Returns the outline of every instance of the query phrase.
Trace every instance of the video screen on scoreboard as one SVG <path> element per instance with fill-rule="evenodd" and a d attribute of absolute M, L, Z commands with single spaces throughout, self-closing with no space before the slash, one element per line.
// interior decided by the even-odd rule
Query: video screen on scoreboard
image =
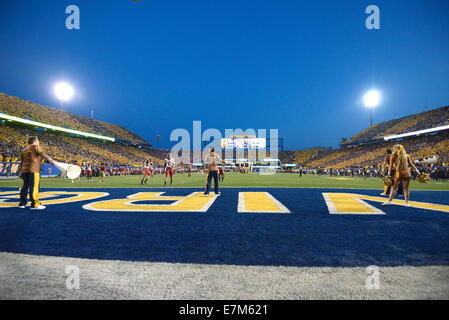
<path fill-rule="evenodd" d="M 260 138 L 225 138 L 221 140 L 221 145 L 223 149 L 256 149 L 265 149 L 266 147 L 266 139 Z"/>

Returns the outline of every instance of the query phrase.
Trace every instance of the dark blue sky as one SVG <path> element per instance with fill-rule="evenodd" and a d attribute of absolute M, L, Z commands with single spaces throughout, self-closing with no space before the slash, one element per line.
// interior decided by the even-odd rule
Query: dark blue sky
<path fill-rule="evenodd" d="M 374 122 L 386 120 L 449 104 L 449 0 L 332 1 L 198 0 L 145 0 L 138 2 L 127 0 L 94 1 L 90 0 L 0 0 L 0 91 L 46 105 L 58 106 L 51 87 L 56 81 L 64 80 L 75 86 L 76 96 L 63 107 L 69 111 L 88 116 L 93 108 L 96 118 L 125 126 L 153 143 L 157 134 L 161 135 L 160 147 L 169 147 L 169 133 L 176 128 L 192 129 L 192 120 L 201 120 L 204 128 L 216 128 L 224 132 L 224 128 L 278 128 L 287 150 L 317 146 L 337 146 L 342 137 L 349 137 L 369 126 L 369 111 L 360 102 L 364 92 L 374 86 L 382 92 L 383 101 L 374 113 Z M 79 5 L 81 13 L 81 30 L 65 29 L 65 7 L 71 4 Z M 381 30 L 366 30 L 365 25 L 365 9 L 370 3 L 380 7 Z"/>

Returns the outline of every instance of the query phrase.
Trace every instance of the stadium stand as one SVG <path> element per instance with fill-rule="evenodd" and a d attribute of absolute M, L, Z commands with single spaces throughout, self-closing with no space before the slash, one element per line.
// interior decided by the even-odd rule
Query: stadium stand
<path fill-rule="evenodd" d="M 406 139 L 396 142 L 382 142 L 377 144 L 344 149 L 334 150 L 331 154 L 318 153 L 316 158 L 303 164 L 307 167 L 326 167 L 339 168 L 354 167 L 377 166 L 382 160 L 385 155 L 386 148 L 391 148 L 394 143 L 401 143 L 414 160 L 427 158 L 436 154 L 442 163 L 449 163 L 449 132 L 443 132 L 437 135 L 430 135 Z"/>
<path fill-rule="evenodd" d="M 95 166 L 103 162 L 113 166 L 129 166 L 140 167 L 145 159 L 150 155 L 155 163 L 162 165 L 162 161 L 169 151 L 160 149 L 135 147 L 141 144 L 148 147 L 149 143 L 137 135 L 122 127 L 33 103 L 8 95 L 0 93 L 0 111 L 9 114 L 28 119 L 82 131 L 116 137 L 118 139 L 116 143 L 105 142 L 36 128 L 3 121 L 0 127 L 0 161 L 12 162 L 17 161 L 21 150 L 25 144 L 26 137 L 32 135 L 38 135 L 44 148 L 54 159 L 65 162 L 88 163 Z M 306 168 L 331 168 L 335 169 L 352 168 L 378 168 L 383 159 L 386 149 L 391 147 L 396 141 L 384 141 L 383 136 L 403 133 L 445 125 L 449 122 L 449 107 L 444 107 L 433 110 L 376 124 L 355 135 L 341 144 L 339 149 L 314 148 L 295 151 L 279 151 L 279 158 L 282 163 L 295 163 L 299 166 Z M 449 130 L 404 138 L 399 140 L 413 159 L 423 159 L 435 155 L 440 159 L 440 165 L 449 165 Z"/>
<path fill-rule="evenodd" d="M 162 164 L 162 159 L 166 156 L 167 151 L 147 147 L 151 146 L 147 141 L 123 127 L 78 115 L 61 110 L 37 104 L 12 96 L 0 92 L 0 112 L 25 119 L 32 120 L 52 125 L 116 138 L 116 143 L 105 142 L 44 129 L 5 121 L 0 121 L 0 161 L 9 162 L 18 161 L 21 149 L 25 146 L 26 136 L 37 135 L 44 149 L 49 154 L 56 160 L 64 162 L 88 163 L 92 165 L 97 165 L 104 163 L 114 166 L 128 166 L 141 167 L 145 159 L 150 155 L 156 164 Z"/>
<path fill-rule="evenodd" d="M 1 158 L 6 162 L 18 159 L 21 149 L 25 146 L 26 136 L 37 135 L 45 151 L 56 160 L 69 163 L 75 162 L 79 164 L 86 163 L 93 165 L 98 165 L 102 163 L 106 163 L 113 166 L 121 166 L 125 165 L 130 166 L 140 167 L 145 159 L 151 154 L 154 162 L 160 164 L 163 162 L 156 156 L 161 154 L 161 150 L 149 149 L 141 149 L 131 146 L 124 146 L 117 143 L 107 143 L 68 136 L 63 134 L 58 134 L 42 131 L 38 131 L 20 127 L 11 127 L 4 124 L 0 126 L 0 137 L 1 143 L 0 150 Z"/>
<path fill-rule="evenodd" d="M 305 149 L 307 150 L 296 151 L 295 154 L 295 163 L 302 165 L 306 163 L 313 158 L 315 158 L 320 151 L 323 151 L 320 149 Z"/>
<path fill-rule="evenodd" d="M 65 128 L 68 128 L 90 133 L 98 134 L 116 138 L 120 142 L 129 143 L 137 145 L 150 145 L 147 141 L 126 129 L 120 126 L 93 119 L 65 111 L 34 103 L 12 96 L 0 92 L 0 112 L 18 117 L 45 123 Z"/>
<path fill-rule="evenodd" d="M 372 126 L 364 130 L 342 143 L 340 149 L 330 150 L 304 150 L 296 151 L 296 163 L 307 168 L 331 168 L 335 169 L 348 168 L 362 168 L 369 167 L 374 168 L 378 167 L 383 160 L 387 148 L 391 148 L 393 144 L 398 143 L 402 144 L 414 160 L 424 159 L 436 155 L 439 160 L 439 165 L 449 165 L 449 130 L 442 131 L 435 133 L 409 137 L 392 141 L 385 141 L 383 137 L 395 134 L 399 134 L 437 127 L 449 124 L 449 107 L 440 108 L 398 119 L 383 122 Z"/>
<path fill-rule="evenodd" d="M 435 127 L 442 126 L 449 123 L 449 106 L 447 106 L 417 114 L 415 114 L 401 118 L 387 121 L 376 124 L 362 131 L 351 138 L 343 142 L 340 146 L 345 147 L 354 144 L 365 143 L 371 140 L 377 140 L 389 135 L 405 133 Z"/>

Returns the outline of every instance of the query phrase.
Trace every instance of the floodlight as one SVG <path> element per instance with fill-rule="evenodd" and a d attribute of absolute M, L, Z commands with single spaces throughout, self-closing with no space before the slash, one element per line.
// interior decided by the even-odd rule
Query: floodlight
<path fill-rule="evenodd" d="M 380 94 L 379 92 L 375 90 L 371 90 L 364 95 L 364 103 L 366 107 L 375 107 L 379 104 L 380 98 Z"/>
<path fill-rule="evenodd" d="M 54 87 L 54 92 L 57 98 L 62 101 L 66 101 L 70 100 L 73 95 L 74 91 L 72 87 L 68 84 L 64 82 L 59 82 L 61 83 L 57 83 Z"/>

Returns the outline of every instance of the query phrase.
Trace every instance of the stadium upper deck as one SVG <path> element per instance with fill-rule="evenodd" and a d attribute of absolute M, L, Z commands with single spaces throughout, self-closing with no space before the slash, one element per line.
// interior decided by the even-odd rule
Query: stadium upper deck
<path fill-rule="evenodd" d="M 64 134 L 60 134 L 43 131 L 38 131 L 22 127 L 13 127 L 4 125 L 0 125 L 0 161 L 14 162 L 18 160 L 21 150 L 25 145 L 26 137 L 32 135 L 38 136 L 44 149 L 53 159 L 64 162 L 88 163 L 92 165 L 97 165 L 104 163 L 115 166 L 123 165 L 132 166 L 142 166 L 143 161 L 150 155 L 153 157 L 153 162 L 160 164 L 162 163 L 158 156 L 165 153 L 155 149 L 141 149 L 131 146 L 126 146 L 116 143 L 107 143 L 69 136 Z"/>
<path fill-rule="evenodd" d="M 135 144 L 149 145 L 148 141 L 138 136 L 124 127 L 93 119 L 65 111 L 34 103 L 12 96 L 0 92 L 0 112 L 31 120 L 33 120 L 61 127 L 74 129 L 80 131 L 113 137 L 120 141 L 126 141 Z"/>
<path fill-rule="evenodd" d="M 338 168 L 355 167 L 376 166 L 381 163 L 385 154 L 387 148 L 391 148 L 394 142 L 383 142 L 371 145 L 367 145 L 346 149 L 338 149 L 331 152 L 319 152 L 301 164 L 308 167 L 329 167 Z M 445 163 L 449 163 L 449 132 L 444 132 L 437 135 L 428 135 L 419 137 L 404 139 L 401 143 L 414 160 L 421 159 L 437 155 L 441 162 Z"/>
<path fill-rule="evenodd" d="M 130 145 L 150 145 L 147 141 L 128 130 L 122 127 L 60 110 L 37 104 L 12 96 L 0 93 L 0 112 L 7 114 L 56 126 L 78 130 L 84 132 L 99 134 L 114 137 L 118 143 L 108 143 L 51 131 L 41 130 L 34 127 L 6 122 L 0 125 L 0 161 L 17 161 L 21 150 L 25 145 L 26 137 L 32 135 L 38 136 L 44 148 L 54 159 L 65 162 L 89 163 L 95 165 L 102 163 L 107 163 L 111 165 L 122 165 L 141 166 L 144 160 L 151 154 L 155 163 L 162 163 L 160 158 L 166 155 L 166 150 L 148 149 L 140 149 Z"/>
<path fill-rule="evenodd" d="M 360 143 L 372 140 L 381 139 L 385 136 L 404 133 L 440 126 L 449 123 L 449 106 L 448 106 L 412 115 L 375 124 L 367 128 L 341 144 L 342 148 L 355 143 Z"/>
<path fill-rule="evenodd" d="M 294 159 L 296 163 L 306 167 L 325 167 L 340 168 L 353 167 L 376 166 L 381 163 L 387 148 L 392 146 L 395 142 L 391 141 L 385 142 L 383 139 L 384 136 L 409 132 L 441 126 L 449 123 L 449 106 L 425 112 L 383 122 L 372 126 L 355 135 L 341 144 L 342 149 L 327 150 L 311 149 L 296 151 Z M 399 140 L 413 159 L 423 159 L 436 154 L 442 163 L 449 163 L 449 133 L 447 129 L 446 131 L 418 136 L 413 136 Z"/>

